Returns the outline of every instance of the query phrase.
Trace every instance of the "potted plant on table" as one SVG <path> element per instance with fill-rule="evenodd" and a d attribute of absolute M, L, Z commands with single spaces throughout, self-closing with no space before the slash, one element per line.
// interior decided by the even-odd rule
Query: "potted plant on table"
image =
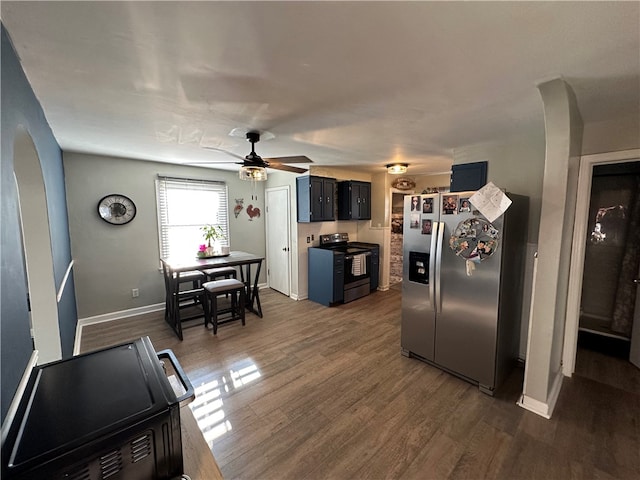
<path fill-rule="evenodd" d="M 219 241 L 225 239 L 225 237 L 222 228 L 218 225 L 206 225 L 201 228 L 204 238 L 207 242 L 207 244 L 200 245 L 198 257 L 202 257 L 213 256 L 222 249 L 220 249 Z"/>

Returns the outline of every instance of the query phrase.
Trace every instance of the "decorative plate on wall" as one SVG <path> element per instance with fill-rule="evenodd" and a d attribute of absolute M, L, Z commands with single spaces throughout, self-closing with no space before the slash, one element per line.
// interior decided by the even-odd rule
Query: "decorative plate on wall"
<path fill-rule="evenodd" d="M 399 177 L 392 182 L 392 187 L 395 188 L 399 190 L 410 190 L 415 188 L 416 184 L 412 179 L 404 177 Z"/>

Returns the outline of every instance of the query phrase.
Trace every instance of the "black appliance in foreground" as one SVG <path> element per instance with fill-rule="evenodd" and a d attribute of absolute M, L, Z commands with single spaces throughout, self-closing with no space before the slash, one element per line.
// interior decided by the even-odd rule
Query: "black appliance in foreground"
<path fill-rule="evenodd" d="M 98 480 L 182 479 L 183 463 L 180 418 L 180 403 L 195 398 L 193 387 L 171 350 L 156 352 L 147 336 L 135 341 L 63 360 L 35 367 L 2 448 L 2 479 L 37 480 L 49 479 Z M 177 397 L 170 383 L 161 358 L 169 360 L 176 375 L 186 393 Z"/>
<path fill-rule="evenodd" d="M 349 242 L 348 233 L 338 233 L 319 236 L 320 246 L 308 248 L 308 273 L 309 299 L 318 303 L 328 306 L 340 303 L 347 303 L 367 295 L 378 287 L 379 267 L 379 245 L 375 244 L 359 242 Z"/>

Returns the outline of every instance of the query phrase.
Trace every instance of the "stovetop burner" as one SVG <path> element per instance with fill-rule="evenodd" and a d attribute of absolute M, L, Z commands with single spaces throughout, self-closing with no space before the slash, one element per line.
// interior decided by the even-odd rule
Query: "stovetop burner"
<path fill-rule="evenodd" d="M 355 245 L 355 241 L 353 245 L 349 242 L 349 238 L 347 233 L 338 233 L 334 234 L 321 235 L 319 239 L 320 241 L 320 248 L 330 249 L 334 251 L 352 255 L 365 253 L 371 250 L 364 245 Z"/>

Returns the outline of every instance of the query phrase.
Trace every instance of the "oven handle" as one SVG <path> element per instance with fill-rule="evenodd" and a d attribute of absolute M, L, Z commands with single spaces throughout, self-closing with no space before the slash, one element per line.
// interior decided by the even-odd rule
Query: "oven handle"
<path fill-rule="evenodd" d="M 158 359 L 168 359 L 176 373 L 182 385 L 186 391 L 184 394 L 177 398 L 177 402 L 181 403 L 187 400 L 193 400 L 195 397 L 195 390 L 188 377 L 184 371 L 172 350 L 168 349 L 157 352 Z"/>
<path fill-rule="evenodd" d="M 345 255 L 345 260 L 349 260 L 353 259 L 354 255 L 347 255 L 346 257 Z M 357 254 L 358 255 L 370 256 L 371 254 L 371 252 L 365 252 L 367 253 Z"/>

